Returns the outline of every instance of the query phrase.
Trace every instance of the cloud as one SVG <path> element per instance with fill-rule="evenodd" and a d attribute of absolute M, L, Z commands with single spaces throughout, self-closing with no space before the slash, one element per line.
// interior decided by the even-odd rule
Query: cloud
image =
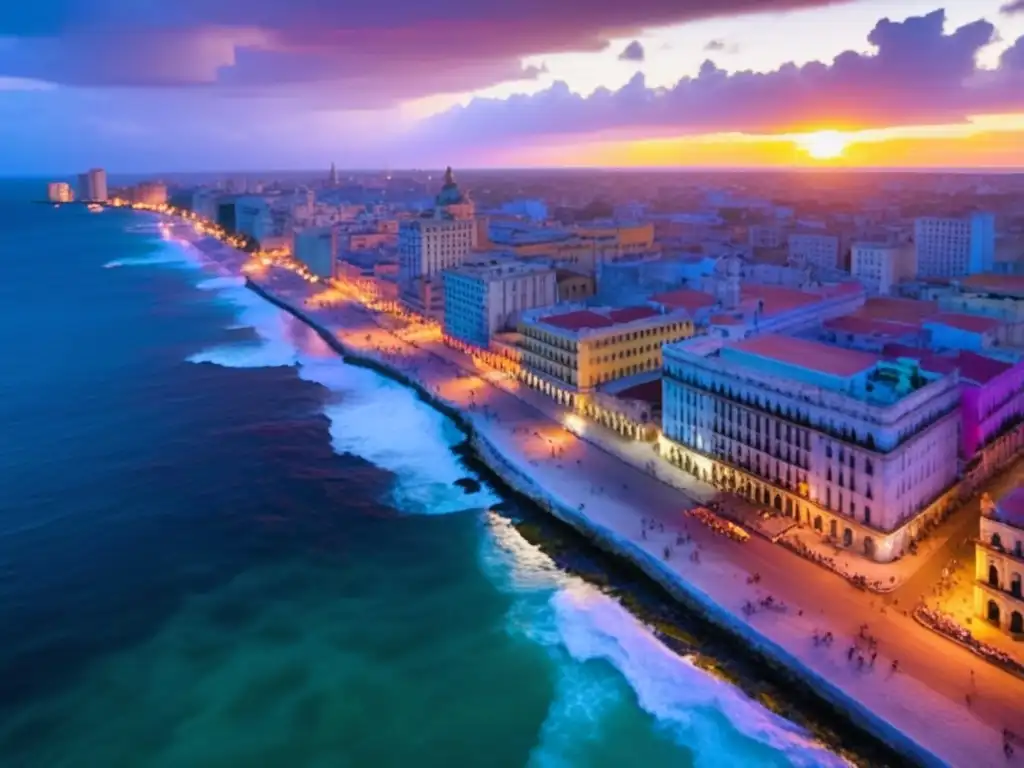
<path fill-rule="evenodd" d="M 1024 13 L 1024 0 L 1013 0 L 1005 4 L 1000 8 L 1001 14 L 1010 15 L 1017 13 Z"/>
<path fill-rule="evenodd" d="M 709 41 L 704 47 L 704 50 L 710 52 L 723 51 L 726 47 L 725 41 L 720 40 L 717 39 Z"/>
<path fill-rule="evenodd" d="M 973 114 L 1024 111 L 1024 37 L 1003 54 L 998 70 L 980 70 L 974 60 L 979 50 L 996 38 L 993 25 L 981 19 L 946 34 L 943 10 L 898 22 L 882 18 L 869 35 L 872 53 L 845 51 L 829 63 L 787 64 L 770 73 L 738 72 L 730 74 L 707 60 L 696 77 L 686 77 L 670 88 L 649 88 L 640 72 L 620 90 L 599 89 L 588 97 L 579 96 L 560 81 L 537 94 L 514 96 L 505 100 L 479 99 L 429 119 L 423 127 L 424 137 L 447 135 L 460 142 L 501 143 L 524 137 L 542 138 L 559 135 L 610 134 L 626 137 L 731 132 L 767 133 L 821 127 L 852 128 L 958 122 Z"/>
<path fill-rule="evenodd" d="M 618 56 L 619 61 L 632 62 L 643 62 L 645 59 L 645 51 L 643 46 L 638 40 L 632 40 Z"/>
<path fill-rule="evenodd" d="M 633 35 L 647 28 L 707 18 L 820 6 L 835 0 L 591 0 L 520 0 L 516 3 L 482 3 L 477 0 L 379 0 L 369 3 L 326 3 L 321 0 L 185 0 L 54 0 L 45 3 L 0 2 L 0 75 L 88 87 L 203 87 L 238 94 L 309 87 L 322 103 L 364 108 L 442 92 L 467 91 L 522 77 L 521 61 L 528 56 L 604 49 L 612 38 Z"/>

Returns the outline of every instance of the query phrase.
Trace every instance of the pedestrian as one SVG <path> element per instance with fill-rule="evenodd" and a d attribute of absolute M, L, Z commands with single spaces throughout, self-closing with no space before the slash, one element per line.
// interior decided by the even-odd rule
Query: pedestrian
<path fill-rule="evenodd" d="M 873 651 L 871 655 L 870 665 L 873 669 L 877 656 L 877 651 Z"/>
<path fill-rule="evenodd" d="M 855 647 L 854 646 L 850 646 L 847 653 L 848 661 L 852 661 L 853 656 L 855 651 Z"/>

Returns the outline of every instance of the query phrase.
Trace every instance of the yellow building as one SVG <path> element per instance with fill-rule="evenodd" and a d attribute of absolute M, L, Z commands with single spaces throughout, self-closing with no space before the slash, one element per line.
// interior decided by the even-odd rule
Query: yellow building
<path fill-rule="evenodd" d="M 655 236 L 653 223 L 626 224 L 613 222 L 609 223 L 600 223 L 577 226 L 574 231 L 577 236 L 587 240 L 602 241 L 610 241 L 621 255 L 647 252 L 654 248 Z"/>
<path fill-rule="evenodd" d="M 605 383 L 634 375 L 659 371 L 662 363 L 662 344 L 683 340 L 694 334 L 693 324 L 685 310 L 663 313 L 656 308 L 644 305 L 617 309 L 577 309 L 554 314 L 541 309 L 525 315 L 519 326 L 522 361 L 521 380 L 572 407 L 582 407 L 586 394 Z"/>

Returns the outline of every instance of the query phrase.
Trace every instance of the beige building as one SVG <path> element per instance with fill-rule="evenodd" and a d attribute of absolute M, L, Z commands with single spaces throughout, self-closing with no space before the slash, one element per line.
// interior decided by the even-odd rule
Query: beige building
<path fill-rule="evenodd" d="M 917 272 L 916 253 L 912 244 L 856 243 L 851 247 L 851 274 L 862 283 L 868 295 L 890 295 L 899 283 L 913 278 Z"/>
<path fill-rule="evenodd" d="M 979 538 L 976 544 L 976 577 L 974 589 L 974 606 L 976 615 L 1014 636 L 1024 638 L 1024 594 L 1021 589 L 1024 576 L 1024 486 L 1019 486 L 994 504 L 986 494 L 982 500 L 982 513 Z"/>

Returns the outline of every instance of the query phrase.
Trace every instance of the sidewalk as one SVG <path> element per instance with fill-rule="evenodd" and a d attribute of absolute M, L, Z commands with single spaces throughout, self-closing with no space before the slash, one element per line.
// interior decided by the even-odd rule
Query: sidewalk
<path fill-rule="evenodd" d="M 954 767 L 1024 765 L 1024 749 L 1008 762 L 1002 753 L 1002 728 L 1024 734 L 1024 682 L 977 659 L 971 652 L 922 627 L 905 614 L 886 608 L 878 597 L 852 588 L 839 577 L 759 537 L 740 544 L 717 534 L 681 514 L 693 498 L 661 482 L 651 482 L 650 475 L 608 451 L 582 439 L 562 427 L 559 410 L 548 400 L 542 405 L 514 379 L 494 378 L 490 372 L 469 373 L 439 351 L 411 345 L 373 323 L 367 313 L 345 308 L 302 310 L 330 329 L 354 352 L 390 365 L 421 382 L 422 386 L 463 412 L 479 434 L 518 472 L 563 509 L 576 510 L 589 526 L 614 538 L 624 551 L 636 553 L 636 559 L 657 564 L 683 590 L 718 607 L 719 618 L 746 632 L 753 628 L 762 639 L 821 680 L 823 690 L 833 687 Z M 878 658 L 858 668 L 853 647 L 863 624 L 878 643 Z M 748 617 L 743 607 L 769 596 L 787 611 L 758 610 Z M 279 285 L 299 307 L 309 286 L 288 287 Z M 831 630 L 837 641 L 831 646 L 814 645 L 812 635 Z M 623 454 L 650 450 L 649 446 L 633 443 Z M 657 531 L 641 526 L 641 518 L 656 521 Z M 749 585 L 748 576 L 759 574 L 760 584 Z M 691 535 L 692 542 L 679 545 L 679 536 Z M 890 664 L 897 659 L 900 669 L 891 673 Z"/>

